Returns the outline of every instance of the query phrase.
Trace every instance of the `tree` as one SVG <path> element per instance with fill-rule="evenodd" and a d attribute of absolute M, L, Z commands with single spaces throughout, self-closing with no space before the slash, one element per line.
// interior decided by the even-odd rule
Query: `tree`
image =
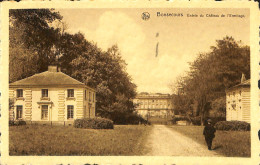
<path fill-rule="evenodd" d="M 101 50 L 95 43 L 87 41 L 85 37 L 82 33 L 71 34 L 66 31 L 66 24 L 62 20 L 61 15 L 53 10 L 43 9 L 36 10 L 26 9 L 24 10 L 10 10 L 10 82 L 12 82 L 27 77 L 40 72 L 46 71 L 49 64 L 55 63 L 60 65 L 63 72 L 97 90 L 97 97 L 96 111 L 98 116 L 110 118 L 119 123 L 125 122 L 127 117 L 134 114 L 134 106 L 132 100 L 136 94 L 136 85 L 131 82 L 131 78 L 126 71 L 126 63 L 121 57 L 118 47 L 115 45 L 105 51 Z"/>
<path fill-rule="evenodd" d="M 244 73 L 248 79 L 250 76 L 250 52 L 248 46 L 244 46 L 239 42 L 235 41 L 232 37 L 226 37 L 221 40 L 216 40 L 216 46 L 211 46 L 211 51 L 207 53 L 200 53 L 194 62 L 190 63 L 190 70 L 186 76 L 182 78 L 184 80 L 176 84 L 184 90 L 183 94 L 179 98 L 175 100 L 179 107 L 181 106 L 186 107 L 186 111 L 191 111 L 188 107 L 196 105 L 197 106 L 197 110 L 194 116 L 198 115 L 201 119 L 201 124 L 203 123 L 209 112 L 211 108 L 211 103 L 217 99 L 221 97 L 225 96 L 225 89 L 237 84 L 240 82 L 241 74 Z M 218 106 L 218 110 L 222 111 L 226 107 L 219 108 Z M 181 98 L 187 101 L 180 101 Z"/>
<path fill-rule="evenodd" d="M 133 113 L 134 109 L 133 101 L 132 103 L 131 99 L 135 98 L 136 92 L 136 85 L 132 83 L 130 77 L 126 71 L 126 65 L 124 61 L 121 57 L 120 53 L 117 46 L 113 46 L 105 52 L 101 51 L 96 45 L 91 44 L 87 46 L 89 47 L 87 51 L 78 56 L 74 59 L 70 63 L 72 76 L 90 86 L 96 88 L 97 92 L 97 106 L 96 104 L 97 114 L 100 116 L 109 118 L 116 122 L 122 122 L 119 119 L 123 120 L 126 114 Z"/>
<path fill-rule="evenodd" d="M 54 49 L 59 37 L 60 33 L 60 29 L 52 26 L 57 21 L 61 21 L 62 18 L 60 14 L 52 10 L 46 9 L 12 9 L 9 16 L 10 20 L 9 30 L 10 36 L 9 35 L 10 41 L 9 49 L 10 51 L 10 82 L 11 82 L 30 76 L 35 73 L 45 71 L 48 65 L 56 59 L 56 55 Z"/>

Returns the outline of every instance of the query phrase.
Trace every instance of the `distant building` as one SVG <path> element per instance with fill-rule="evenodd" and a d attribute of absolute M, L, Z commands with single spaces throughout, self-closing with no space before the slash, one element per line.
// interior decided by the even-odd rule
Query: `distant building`
<path fill-rule="evenodd" d="M 226 120 L 229 121 L 237 120 L 238 121 L 244 121 L 250 123 L 250 80 L 245 80 L 244 76 L 242 76 L 241 81 L 241 83 L 230 88 L 226 90 Z"/>
<path fill-rule="evenodd" d="M 49 121 L 58 122 L 69 122 L 79 118 L 90 117 L 95 117 L 95 107 L 96 97 L 95 90 L 78 81 L 67 75 L 63 73 L 58 70 L 57 66 L 49 66 L 48 71 L 40 73 L 24 79 L 9 84 L 9 96 L 10 100 L 12 100 L 14 104 L 9 112 L 10 116 L 10 120 L 17 120 L 22 119 L 26 121 L 49 122 Z"/>
<path fill-rule="evenodd" d="M 147 116 L 151 117 L 155 117 L 166 118 L 170 117 L 174 115 L 173 110 L 172 98 L 170 94 L 153 93 L 149 93 L 143 92 L 139 94 L 138 94 L 134 100 L 133 100 L 136 105 L 137 105 L 136 109 L 137 113 L 141 115 L 142 117 L 146 118 Z"/>

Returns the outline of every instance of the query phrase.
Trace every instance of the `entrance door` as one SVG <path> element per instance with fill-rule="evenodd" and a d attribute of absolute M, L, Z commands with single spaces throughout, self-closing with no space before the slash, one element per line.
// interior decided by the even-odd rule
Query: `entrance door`
<path fill-rule="evenodd" d="M 42 105 L 41 110 L 41 119 L 44 120 L 48 120 L 48 105 Z"/>

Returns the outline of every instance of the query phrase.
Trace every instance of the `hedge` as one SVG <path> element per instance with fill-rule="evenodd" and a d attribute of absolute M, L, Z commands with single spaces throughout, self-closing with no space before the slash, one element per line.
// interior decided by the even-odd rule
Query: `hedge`
<path fill-rule="evenodd" d="M 175 116 L 172 121 L 174 125 L 175 123 L 176 125 L 177 121 L 182 121 L 180 120 L 186 121 L 190 123 L 190 122 L 194 125 L 201 125 L 201 117 L 199 116 L 192 117 L 192 116 L 190 117 L 191 121 L 189 120 L 187 116 L 179 116 L 177 117 Z M 214 124 L 220 121 L 225 121 L 225 117 L 210 117 L 210 120 L 211 118 L 213 124 Z M 209 118 L 206 118 L 204 121 L 204 125 L 205 123 Z"/>
<path fill-rule="evenodd" d="M 233 131 L 250 131 L 250 124 L 246 122 L 240 121 L 220 121 L 215 124 L 215 128 L 218 130 Z"/>
<path fill-rule="evenodd" d="M 75 128 L 83 128 L 100 129 L 112 129 L 114 128 L 113 121 L 109 119 L 103 118 L 85 118 L 83 119 L 76 119 L 73 124 Z"/>

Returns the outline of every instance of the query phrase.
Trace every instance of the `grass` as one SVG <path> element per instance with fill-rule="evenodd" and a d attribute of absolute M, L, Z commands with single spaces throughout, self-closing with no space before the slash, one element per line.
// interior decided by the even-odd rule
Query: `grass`
<path fill-rule="evenodd" d="M 125 155 L 142 155 L 146 154 L 146 150 L 144 145 L 147 137 L 152 127 L 151 126 L 135 125 L 128 125 L 122 126 L 116 125 L 114 129 L 110 130 L 103 130 L 85 129 L 75 128 L 71 126 L 53 126 L 45 125 L 47 126 L 39 125 L 28 125 L 24 126 L 15 126 L 9 127 L 9 154 L 12 155 L 79 155 Z"/>
<path fill-rule="evenodd" d="M 213 149 L 220 154 L 230 157 L 250 157 L 251 155 L 250 131 L 221 131 L 217 130 L 213 142 Z M 203 134 L 203 126 L 168 126 L 172 129 L 181 133 L 186 136 L 191 138 L 195 141 L 203 145 L 207 145 L 206 144 Z"/>

